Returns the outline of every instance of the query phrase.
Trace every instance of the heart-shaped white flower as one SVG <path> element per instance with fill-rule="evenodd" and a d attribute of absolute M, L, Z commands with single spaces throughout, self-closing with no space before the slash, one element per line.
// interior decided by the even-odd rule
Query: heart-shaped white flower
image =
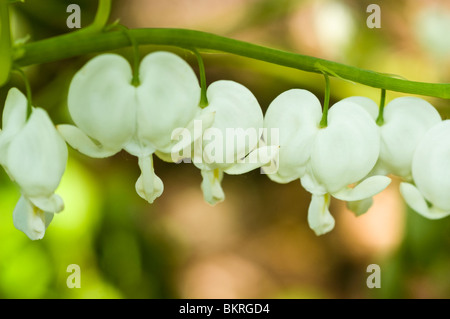
<path fill-rule="evenodd" d="M 424 100 L 416 97 L 401 97 L 393 100 L 384 107 L 383 124 L 379 127 L 381 136 L 380 153 L 379 158 L 374 170 L 377 174 L 393 174 L 407 181 L 411 179 L 411 173 L 412 159 L 417 146 L 421 139 L 429 129 L 441 121 L 441 117 L 435 108 L 431 104 Z M 353 102 L 358 104 L 367 110 L 375 121 L 377 117 L 377 106 L 372 100 L 362 97 L 351 97 L 343 100 Z"/>
<path fill-rule="evenodd" d="M 66 144 L 55 128 L 46 111 L 40 108 L 32 108 L 31 114 L 27 120 L 27 101 L 24 95 L 16 88 L 12 88 L 8 94 L 3 113 L 2 123 L 3 129 L 0 134 L 0 163 L 5 169 L 11 179 L 19 185 L 22 195 L 14 211 L 13 217 L 15 226 L 33 240 L 42 238 L 49 223 L 54 213 L 58 213 L 63 210 L 64 206 L 62 199 L 54 193 L 59 184 L 65 170 L 68 154 Z"/>
<path fill-rule="evenodd" d="M 379 126 L 381 143 L 380 146 L 380 154 L 376 165 L 370 175 L 385 175 L 392 174 L 401 178 L 405 181 L 412 181 L 411 171 L 413 156 L 418 144 L 427 131 L 432 127 L 441 121 L 441 117 L 435 108 L 431 104 L 424 100 L 416 97 L 401 97 L 393 100 L 384 107 L 383 122 L 381 126 Z M 378 116 L 378 108 L 375 102 L 368 98 L 362 97 L 351 97 L 343 100 L 353 102 L 361 106 L 366 109 L 375 121 Z M 371 205 L 372 199 L 366 199 L 361 202 L 349 202 L 349 207 L 358 215 L 366 212 Z"/>
<path fill-rule="evenodd" d="M 221 184 L 224 172 L 228 174 L 243 174 L 268 163 L 277 153 L 278 146 L 264 146 L 258 147 L 262 133 L 263 123 L 263 113 L 257 100 L 251 92 L 244 86 L 236 82 L 222 80 L 212 83 L 207 90 L 207 97 L 209 104 L 203 111 L 204 115 L 215 114 L 213 125 L 205 130 L 201 140 L 199 140 L 201 155 L 194 157 L 194 163 L 201 171 L 203 179 L 201 186 L 203 191 L 205 200 L 212 205 L 224 200 L 225 195 L 222 189 Z"/>
<path fill-rule="evenodd" d="M 372 170 L 378 158 L 380 145 L 380 140 L 378 128 L 368 113 L 357 104 L 349 101 L 340 101 L 330 108 L 327 127 L 321 128 L 320 123 L 322 116 L 320 101 L 311 93 L 305 90 L 292 89 L 283 93 L 272 102 L 266 114 L 265 123 L 268 128 L 280 128 L 280 150 L 278 174 L 267 174 L 272 180 L 280 182 L 287 182 L 300 178 L 303 187 L 313 195 L 308 212 L 308 223 L 318 236 L 334 229 L 334 220 L 329 211 L 330 195 L 338 199 L 346 201 L 355 201 L 370 197 L 380 192 L 390 183 L 390 179 L 384 176 L 372 176 L 366 179 L 367 174 Z"/>
<path fill-rule="evenodd" d="M 136 184 L 137 194 L 151 203 L 164 192 L 162 180 L 154 173 L 152 154 L 156 152 L 163 154 L 170 153 L 176 142 L 172 140 L 172 133 L 175 128 L 192 126 L 194 119 L 200 116 L 200 88 L 195 74 L 191 67 L 177 55 L 167 52 L 156 52 L 146 56 L 140 64 L 139 73 L 140 84 L 136 86 L 132 85 L 132 71 L 130 65 L 123 57 L 113 54 L 103 54 L 89 61 L 74 77 L 70 85 L 68 100 L 69 111 L 77 127 L 69 125 L 61 125 L 57 128 L 72 147 L 91 157 L 106 157 L 111 156 L 123 149 L 138 158 L 141 174 Z M 199 118 L 205 121 L 205 127 L 211 124 L 213 117 Z"/>

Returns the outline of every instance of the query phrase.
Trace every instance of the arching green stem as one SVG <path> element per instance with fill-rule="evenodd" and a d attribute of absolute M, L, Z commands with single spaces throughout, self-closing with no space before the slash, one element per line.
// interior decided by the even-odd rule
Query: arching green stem
<path fill-rule="evenodd" d="M 117 28 L 121 30 L 127 37 L 133 49 L 133 72 L 132 85 L 136 86 L 136 87 L 140 85 L 139 73 L 140 59 L 140 54 L 139 45 L 135 38 L 127 27 L 119 24 L 115 24 L 110 26 L 113 30 L 113 28 Z"/>
<path fill-rule="evenodd" d="M 321 65 L 341 78 L 376 88 L 383 88 L 387 90 L 450 99 L 450 83 L 431 83 L 410 81 L 393 77 L 380 73 L 313 57 L 279 50 L 199 31 L 180 29 L 145 28 L 147 29 L 133 29 L 129 31 L 139 44 L 166 45 L 187 48 L 195 48 L 201 52 L 202 50 L 215 51 L 237 55 L 310 72 L 323 73 L 316 65 Z M 96 52 L 101 52 L 125 47 L 130 45 L 128 37 L 119 31 L 104 33 L 80 33 L 74 32 L 51 38 L 26 44 L 17 49 L 14 55 L 14 61 L 19 66 L 44 63 Z"/>
<path fill-rule="evenodd" d="M 72 33 L 82 34 L 93 33 L 97 33 L 102 32 L 105 28 L 109 19 L 111 10 L 112 3 L 112 0 L 99 0 L 97 11 L 93 22 L 88 26 L 77 31 Z"/>
<path fill-rule="evenodd" d="M 324 100 L 323 113 L 322 118 L 320 122 L 320 127 L 322 128 L 327 127 L 327 123 L 328 113 L 330 98 L 330 85 L 329 76 L 326 74 L 324 74 L 325 80 L 325 91 Z"/>
<path fill-rule="evenodd" d="M 384 123 L 384 111 L 386 96 L 386 90 L 382 88 L 381 93 L 380 104 L 379 108 L 379 112 L 376 122 L 378 126 L 382 126 Z"/>
<path fill-rule="evenodd" d="M 94 21 L 90 26 L 93 30 L 98 31 L 100 31 L 106 26 L 109 19 L 111 10 L 112 0 L 99 0 L 99 3 L 96 15 Z"/>
<path fill-rule="evenodd" d="M 12 65 L 11 35 L 10 28 L 9 9 L 8 11 L 9 0 L 0 0 L 0 87 L 6 83 L 9 78 Z"/>
<path fill-rule="evenodd" d="M 206 92 L 207 92 L 206 75 L 204 63 L 202 57 L 199 52 L 195 49 L 192 50 L 196 56 L 199 68 L 200 79 L 201 91 L 201 97 L 199 105 L 202 108 L 206 108 L 209 104 Z"/>

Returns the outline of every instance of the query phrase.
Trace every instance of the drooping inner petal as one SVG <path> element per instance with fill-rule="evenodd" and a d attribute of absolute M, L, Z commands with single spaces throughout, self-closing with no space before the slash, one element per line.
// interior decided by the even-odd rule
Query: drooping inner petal
<path fill-rule="evenodd" d="M 13 223 L 15 227 L 19 230 L 23 232 L 32 240 L 38 240 L 43 238 L 45 234 L 46 229 L 50 223 L 54 215 L 41 210 L 35 206 L 30 202 L 23 196 L 21 196 L 13 212 Z"/>
<path fill-rule="evenodd" d="M 329 232 L 333 229 L 335 225 L 335 221 L 333 217 L 329 212 L 330 198 L 330 194 L 320 195 L 315 195 L 313 194 L 311 198 L 311 202 L 308 209 L 308 223 L 311 229 L 319 236 Z"/>
<path fill-rule="evenodd" d="M 217 168 L 213 170 L 201 170 L 201 174 L 203 179 L 201 185 L 201 189 L 202 189 L 205 201 L 212 205 L 216 204 L 223 201 L 225 199 L 225 195 L 221 185 L 221 182 L 223 178 L 223 171 Z"/>
<path fill-rule="evenodd" d="M 155 174 L 153 166 L 153 160 L 152 155 L 144 157 L 139 157 L 139 166 L 141 170 L 141 174 L 136 183 L 136 190 L 139 195 L 140 196 L 151 204 L 157 198 L 162 194 L 164 188 L 162 180 Z"/>
<path fill-rule="evenodd" d="M 50 196 L 46 197 L 28 197 L 27 199 L 35 206 L 39 209 L 46 212 L 54 214 L 55 213 L 60 213 L 64 208 L 64 203 L 62 199 L 59 195 L 55 194 L 51 194 Z"/>

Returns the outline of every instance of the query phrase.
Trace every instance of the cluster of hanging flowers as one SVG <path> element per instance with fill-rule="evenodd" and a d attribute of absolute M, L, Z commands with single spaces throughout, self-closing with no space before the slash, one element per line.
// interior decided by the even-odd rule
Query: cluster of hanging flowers
<path fill-rule="evenodd" d="M 379 109 L 376 103 L 366 97 L 352 97 L 341 100 L 330 109 L 326 128 L 321 125 L 322 114 L 320 102 L 312 93 L 304 90 L 293 89 L 283 93 L 274 100 L 269 107 L 265 116 L 265 127 L 278 127 L 280 132 L 279 168 L 277 174 L 267 174 L 274 182 L 285 183 L 299 179 L 303 187 L 312 194 L 308 214 L 308 223 L 317 235 L 325 234 L 334 228 L 335 221 L 328 208 L 331 196 L 347 202 L 349 208 L 357 215 L 365 213 L 372 204 L 372 197 L 386 188 L 391 180 L 387 175 L 397 176 L 402 179 L 400 191 L 409 206 L 422 215 L 431 219 L 442 218 L 450 214 L 450 201 L 447 195 L 450 191 L 450 121 L 442 121 L 440 115 L 433 106 L 424 100 L 414 97 L 404 97 L 396 98 L 383 108 L 383 116 L 379 122 Z"/>
<path fill-rule="evenodd" d="M 224 174 L 241 174 L 260 168 L 276 183 L 287 183 L 299 179 L 302 186 L 312 195 L 307 217 L 310 227 L 318 236 L 332 231 L 335 221 L 329 210 L 331 196 L 344 201 L 358 215 L 367 211 L 371 204 L 371 197 L 384 190 L 390 182 L 388 175 L 395 175 L 403 179 L 400 190 L 408 205 L 420 214 L 431 219 L 443 218 L 450 213 L 450 121 L 442 121 L 434 107 L 422 99 L 411 97 L 397 98 L 385 106 L 381 122 L 378 105 L 366 97 L 347 98 L 324 110 L 316 96 L 305 90 L 293 89 L 280 94 L 270 105 L 264 117 L 256 97 L 244 86 L 233 81 L 220 80 L 205 88 L 200 86 L 194 71 L 182 58 L 169 52 L 155 52 L 146 56 L 135 71 L 121 55 L 103 54 L 94 58 L 75 74 L 69 88 L 68 106 L 74 125 L 65 124 L 55 127 L 44 109 L 30 107 L 26 97 L 15 88 L 10 90 L 5 104 L 0 135 L 0 163 L 13 181 L 19 185 L 22 194 L 13 213 L 14 225 L 32 239 L 41 239 L 54 214 L 63 211 L 63 201 L 55 192 L 65 169 L 67 158 L 67 144 L 87 156 L 98 158 L 110 157 L 122 150 L 137 157 L 141 173 L 135 184 L 137 194 L 150 203 L 163 194 L 164 185 L 153 169 L 153 155 L 170 162 L 191 161 L 201 171 L 204 200 L 213 205 L 224 200 L 225 196 L 221 184 Z"/>

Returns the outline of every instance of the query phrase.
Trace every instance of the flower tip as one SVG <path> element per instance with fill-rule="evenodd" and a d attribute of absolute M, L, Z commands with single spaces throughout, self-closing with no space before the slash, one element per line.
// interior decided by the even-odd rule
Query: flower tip
<path fill-rule="evenodd" d="M 53 214 L 47 214 L 32 204 L 28 199 L 23 196 L 21 196 L 13 212 L 13 223 L 15 228 L 23 232 L 29 239 L 34 240 L 39 240 L 43 238 L 47 227 L 52 220 Z"/>
<path fill-rule="evenodd" d="M 204 197 L 206 203 L 210 204 L 209 205 L 214 207 L 215 206 L 220 203 L 224 201 L 225 197 L 225 195 L 222 197 L 214 197 L 208 198 Z"/>
<path fill-rule="evenodd" d="M 324 235 L 328 233 L 332 230 L 334 229 L 334 224 L 332 225 L 325 225 L 322 227 L 317 229 L 313 229 L 313 230 L 316 235 L 316 236 L 320 236 Z"/>
<path fill-rule="evenodd" d="M 335 221 L 333 217 L 329 212 L 330 196 L 329 194 L 321 195 L 316 195 L 312 194 L 311 201 L 308 210 L 308 216 L 307 218 L 309 226 L 315 233 L 318 236 L 324 235 L 334 229 L 335 225 Z"/>
<path fill-rule="evenodd" d="M 31 234 L 26 234 L 30 239 L 34 241 L 38 240 L 42 240 L 44 238 L 45 232 L 45 231 L 43 232 L 38 230 L 34 230 Z"/>

